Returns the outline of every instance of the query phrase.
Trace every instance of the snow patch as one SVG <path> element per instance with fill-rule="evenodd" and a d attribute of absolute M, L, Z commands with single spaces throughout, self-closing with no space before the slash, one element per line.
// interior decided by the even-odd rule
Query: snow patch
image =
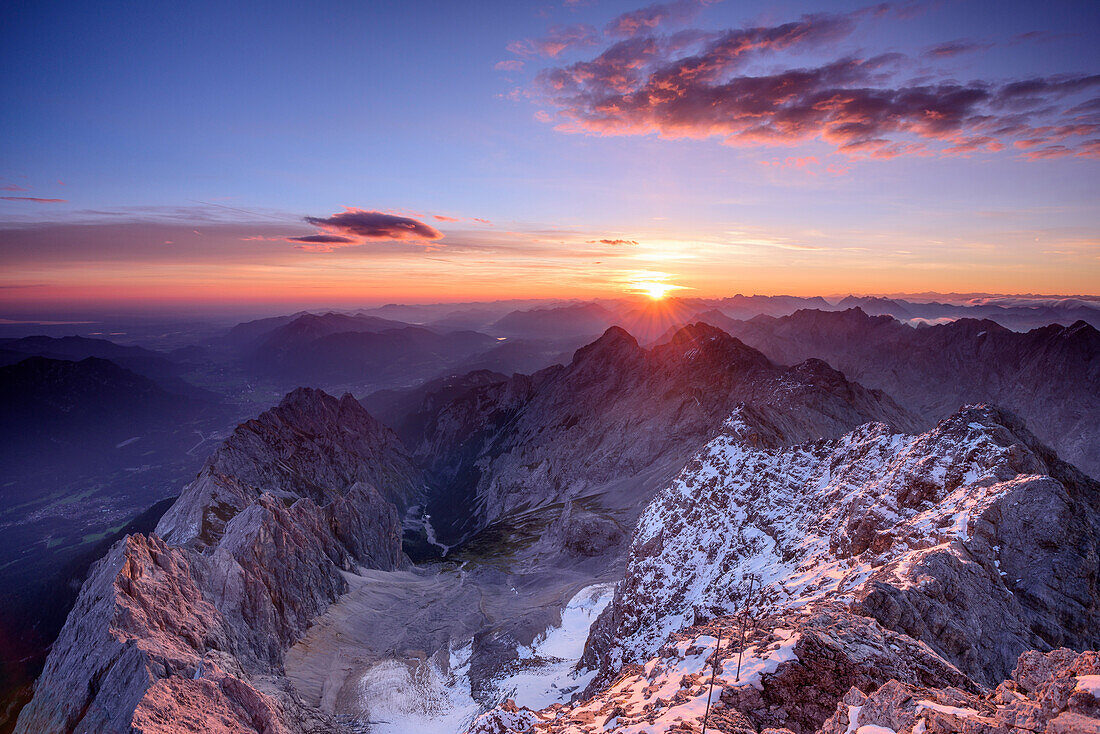
<path fill-rule="evenodd" d="M 518 705 L 536 709 L 568 701 L 574 693 L 584 689 L 595 675 L 596 671 L 578 671 L 575 666 L 583 653 L 585 642 L 592 624 L 613 598 L 615 584 L 607 583 L 587 587 L 574 596 L 562 611 L 562 622 L 560 626 L 550 628 L 529 647 L 520 647 L 517 651 L 522 662 L 519 671 L 493 681 L 502 698 L 512 698 Z"/>
<path fill-rule="evenodd" d="M 1100 700 L 1100 675 L 1078 675 L 1075 690 L 1087 692 Z"/>

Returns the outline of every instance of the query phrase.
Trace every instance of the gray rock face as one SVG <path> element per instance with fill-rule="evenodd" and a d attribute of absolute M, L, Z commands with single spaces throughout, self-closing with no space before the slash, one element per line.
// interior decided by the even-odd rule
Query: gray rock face
<path fill-rule="evenodd" d="M 1022 333 L 1011 331 L 990 320 L 964 319 L 932 327 L 912 328 L 887 316 L 870 316 L 857 308 L 839 312 L 804 310 L 778 319 L 762 316 L 743 322 L 712 314 L 703 320 L 729 332 L 779 363 L 793 364 L 812 357 L 822 358 L 856 382 L 882 390 L 927 421 L 937 421 L 967 403 L 989 402 L 1018 414 L 1041 440 L 1055 448 L 1060 456 L 1093 476 L 1100 477 L 1100 405 L 1095 397 L 1100 393 L 1100 331 L 1082 320 L 1066 327 L 1054 324 Z"/>
<path fill-rule="evenodd" d="M 574 503 L 569 503 L 551 527 L 550 532 L 567 552 L 580 556 L 594 557 L 622 543 L 626 534 L 620 524 L 612 518 L 605 515 L 577 508 Z"/>
<path fill-rule="evenodd" d="M 901 435 L 871 423 L 838 439 L 774 448 L 753 445 L 768 428 L 740 409 L 726 421 L 724 434 L 709 443 L 643 513 L 633 538 L 626 572 L 613 601 L 592 627 L 582 664 L 599 671 L 579 700 L 540 711 L 504 710 L 487 714 L 473 731 L 493 731 L 513 720 L 527 726 L 513 731 L 592 732 L 633 725 L 698 727 L 719 631 L 723 632 L 716 689 L 721 697 L 711 724 L 723 731 L 756 732 L 771 728 L 809 734 L 828 722 L 825 731 L 852 732 L 866 723 L 899 732 L 1090 731 L 1099 724 L 1091 699 L 1081 694 L 1067 704 L 1072 687 L 1100 686 L 1100 677 L 1057 683 L 1043 714 L 1005 693 L 1003 710 L 975 702 L 1019 666 L 1015 675 L 1021 687 L 1037 688 L 1072 652 L 1040 654 L 1055 648 L 1095 649 L 1100 643 L 1100 486 L 1045 448 L 1014 416 L 988 406 L 970 406 L 921 435 Z M 735 661 L 743 651 L 745 666 L 739 679 Z M 866 716 L 856 716 L 868 693 Z"/>
<path fill-rule="evenodd" d="M 732 613 L 744 600 L 746 575 L 756 573 L 764 583 L 754 602 L 758 609 L 783 608 L 825 598 L 849 598 L 854 610 L 926 643 L 974 679 L 989 685 L 1004 679 L 1023 650 L 1068 646 L 1084 649 L 1100 643 L 1100 486 L 1053 455 L 1012 416 L 984 405 L 962 410 L 920 436 L 895 435 L 880 425 L 867 425 L 842 438 L 776 450 L 751 448 L 741 438 L 743 419 L 734 416 L 727 435 L 710 443 L 642 516 L 633 541 L 626 575 L 607 614 L 619 618 L 613 635 L 620 643 L 604 662 L 614 667 L 644 660 L 677 624 L 689 623 L 695 613 Z"/>
<path fill-rule="evenodd" d="M 349 394 L 339 400 L 316 389 L 300 388 L 288 394 L 280 404 L 238 427 L 229 439 L 208 458 L 195 481 L 183 490 L 179 499 L 159 522 L 156 532 L 169 543 L 200 548 L 216 543 L 228 521 L 266 492 L 286 501 L 307 498 L 322 506 L 342 497 L 356 482 L 374 486 L 385 500 L 402 510 L 417 498 L 410 496 L 410 487 L 418 485 L 418 474 L 397 437 L 375 419 Z"/>
<path fill-rule="evenodd" d="M 342 572 L 365 568 L 394 570 L 402 563 L 398 509 L 371 485 L 349 479 L 366 473 L 391 477 L 390 493 L 406 497 L 418 489 L 402 477 L 413 476 L 404 453 L 394 449 L 386 432 L 363 417 L 362 408 L 315 391 L 296 391 L 277 409 L 242 427 L 208 463 L 201 481 L 189 486 L 179 502 L 204 517 L 211 486 L 233 493 L 221 507 L 233 506 L 218 529 L 174 545 L 155 535 L 133 535 L 118 543 L 93 569 L 51 653 L 32 700 L 19 716 L 17 732 L 131 732 L 223 731 L 294 732 L 319 727 L 335 731 L 338 726 L 305 709 L 282 677 L 283 656 L 316 616 L 348 588 Z M 381 468 L 353 467 L 353 459 L 379 458 Z M 270 479 L 274 493 L 259 492 Z M 224 474 L 232 465 L 239 475 Z"/>
<path fill-rule="evenodd" d="M 653 474 L 666 481 L 717 431 L 735 406 L 742 404 L 771 418 L 759 439 L 773 446 L 840 434 L 870 420 L 884 421 L 900 430 L 915 429 L 919 422 L 885 396 L 850 382 L 818 359 L 790 368 L 776 366 L 760 353 L 714 327 L 698 324 L 682 328 L 669 343 L 646 351 L 626 331 L 613 326 L 597 341 L 577 351 L 570 364 L 470 390 L 423 418 L 423 431 L 412 445 L 414 456 L 424 464 L 428 483 L 442 492 L 430 514 L 437 519 L 473 507 L 472 516 L 460 517 L 450 530 L 449 544 L 520 507 L 528 508 L 573 498 L 612 482 Z M 647 501 L 657 482 L 638 480 L 627 504 L 638 508 Z"/>

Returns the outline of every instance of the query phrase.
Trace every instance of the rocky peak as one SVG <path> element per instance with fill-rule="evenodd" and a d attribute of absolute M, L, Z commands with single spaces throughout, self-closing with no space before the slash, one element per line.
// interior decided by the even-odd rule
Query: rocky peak
<path fill-rule="evenodd" d="M 572 366 L 576 367 L 585 364 L 597 364 L 604 367 L 609 363 L 622 363 L 643 357 L 646 350 L 641 348 L 636 339 L 622 327 L 616 326 L 611 326 L 595 341 L 588 345 L 577 350 L 572 361 Z"/>
<path fill-rule="evenodd" d="M 338 404 L 336 398 L 319 389 L 308 387 L 298 387 L 283 397 L 278 407 L 282 409 L 295 409 L 301 412 L 314 412 L 323 411 L 326 406 L 333 412 Z"/>
<path fill-rule="evenodd" d="M 591 630 L 582 665 L 600 670 L 585 692 L 571 702 L 536 711 L 509 705 L 483 715 L 472 732 L 505 732 L 697 731 L 706 705 L 711 670 L 715 671 L 715 696 L 708 723 L 717 731 L 797 734 L 860 732 L 1011 734 L 1100 730 L 1100 658 L 1059 648 L 1094 649 L 1100 641 L 1100 593 L 1095 560 L 1100 550 L 1100 485 L 1057 459 L 1013 415 L 989 405 L 965 407 L 922 435 L 897 434 L 882 424 L 869 423 L 841 437 L 791 446 L 759 447 L 745 441 L 760 417 L 742 405 L 729 417 L 724 434 L 710 442 L 652 502 L 638 521 L 624 579 Z"/>
<path fill-rule="evenodd" d="M 778 319 L 757 318 L 747 322 L 725 324 L 732 333 L 779 364 L 795 364 L 812 357 L 824 359 L 849 379 L 884 392 L 930 425 L 965 404 L 983 402 L 1000 405 L 1025 419 L 1030 429 L 1067 461 L 1096 476 L 1100 470 L 1100 416 L 1094 396 L 1100 393 L 1100 332 L 1083 322 L 1067 327 L 1052 324 L 1025 333 L 1012 331 L 991 320 L 965 318 L 916 330 L 886 316 L 871 317 L 853 309 L 845 312 L 804 310 Z"/>
<path fill-rule="evenodd" d="M 207 460 L 195 481 L 183 489 L 179 499 L 160 521 L 156 532 L 173 544 L 211 545 L 219 538 L 226 522 L 266 492 L 290 502 L 305 496 L 322 506 L 334 501 L 359 482 L 374 486 L 385 499 L 402 509 L 415 500 L 419 489 L 419 473 L 397 436 L 372 417 L 350 394 L 339 399 L 312 388 L 297 388 L 278 405 L 240 426 Z"/>
<path fill-rule="evenodd" d="M 1079 320 L 1068 326 L 1062 326 L 1054 324 L 1035 330 L 1036 333 L 1051 337 L 1051 341 L 1062 342 L 1066 346 L 1075 350 L 1079 353 L 1092 354 L 1100 353 L 1100 332 L 1094 326 L 1083 320 Z"/>
<path fill-rule="evenodd" d="M 668 343 L 653 348 L 651 353 L 654 359 L 665 364 L 697 365 L 696 369 L 703 365 L 708 369 L 716 369 L 726 371 L 743 371 L 773 368 L 772 363 L 760 352 L 747 346 L 738 339 L 718 328 L 703 322 L 698 322 L 679 328 Z"/>
<path fill-rule="evenodd" d="M 16 732 L 161 732 L 186 730 L 240 732 L 340 731 L 338 724 L 306 709 L 283 678 L 283 656 L 316 617 L 349 588 L 344 573 L 368 569 L 395 570 L 404 563 L 398 510 L 368 479 L 384 481 L 389 492 L 406 498 L 415 495 L 414 473 L 402 448 L 348 395 L 340 401 L 317 390 L 295 390 L 278 407 L 243 425 L 221 446 L 195 482 L 187 487 L 157 529 L 167 537 L 132 535 L 117 543 L 91 572 L 37 682 L 35 696 L 19 715 Z"/>
<path fill-rule="evenodd" d="M 384 434 L 387 429 L 372 417 L 350 393 L 346 393 L 339 399 L 319 389 L 304 387 L 299 387 L 286 395 L 277 407 L 261 415 L 258 420 L 281 421 L 296 430 L 319 434 L 332 431 L 334 426 L 347 426 L 362 432 Z"/>
<path fill-rule="evenodd" d="M 1085 648 L 1100 642 L 1095 629 L 1100 590 L 1091 560 L 1100 550 L 1100 486 L 1053 456 L 1010 415 L 989 406 L 970 406 L 940 423 L 934 430 L 915 436 L 898 435 L 882 424 L 868 424 L 839 439 L 773 449 L 751 448 L 734 431 L 711 442 L 643 513 L 633 539 L 627 573 L 606 616 L 603 638 L 617 640 L 610 650 L 592 652 L 613 669 L 644 660 L 673 631 L 701 613 L 734 613 L 744 601 L 744 580 L 750 572 L 762 576 L 764 587 L 754 603 L 758 611 L 796 608 L 828 599 L 846 600 L 856 611 L 924 642 L 979 683 L 1002 680 L 1021 651 L 1061 644 Z M 1059 580 L 1038 571 L 1039 566 L 1061 568 Z"/>

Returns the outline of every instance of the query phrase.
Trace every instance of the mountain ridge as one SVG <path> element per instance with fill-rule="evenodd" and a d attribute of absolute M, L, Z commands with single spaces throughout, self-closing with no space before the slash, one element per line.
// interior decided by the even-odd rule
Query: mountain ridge
<path fill-rule="evenodd" d="M 1100 672 L 1100 657 L 1068 651 L 1095 648 L 1100 594 L 1096 564 L 1100 534 L 1100 484 L 1063 462 L 1008 412 L 981 405 L 963 408 L 920 436 L 895 435 L 882 425 L 866 424 L 843 437 L 772 449 L 752 445 L 752 419 L 735 410 L 723 435 L 713 440 L 648 507 L 635 530 L 626 575 L 591 631 L 581 665 L 600 670 L 585 691 L 571 702 L 536 711 L 509 703 L 481 717 L 471 732 L 644 732 L 699 725 L 708 695 L 709 663 L 723 625 L 728 647 L 719 663 L 710 723 L 724 731 L 841 732 L 882 725 L 896 732 L 1038 732 L 1056 718 L 1067 727 L 1047 731 L 1090 731 L 1100 710 L 1094 697 L 1042 699 L 1045 685 L 1071 691 Z M 925 713 L 902 693 L 923 695 Z M 743 647 L 736 639 L 743 624 L 747 629 Z"/>
<path fill-rule="evenodd" d="M 317 615 L 349 588 L 343 572 L 364 568 L 394 570 L 406 563 L 401 551 L 398 509 L 360 475 L 346 458 L 353 454 L 399 469 L 407 462 L 398 443 L 349 396 L 339 400 L 315 390 L 301 389 L 290 393 L 279 406 L 238 428 L 148 536 L 136 533 L 118 542 L 92 570 L 36 684 L 34 697 L 20 714 L 15 731 L 168 731 L 186 722 L 193 730 L 230 732 L 249 727 L 275 732 L 336 725 L 304 707 L 282 679 L 283 656 Z M 415 494 L 411 473 L 392 478 L 387 491 L 407 497 Z M 192 523 L 197 508 L 202 524 Z M 176 537 L 168 543 L 158 533 Z"/>

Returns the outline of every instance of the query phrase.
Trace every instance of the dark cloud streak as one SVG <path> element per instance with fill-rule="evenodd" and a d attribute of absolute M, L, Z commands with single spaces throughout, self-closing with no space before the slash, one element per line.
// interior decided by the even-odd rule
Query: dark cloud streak
<path fill-rule="evenodd" d="M 992 43 L 965 39 L 942 43 L 931 47 L 924 52 L 925 57 L 937 59 L 949 58 L 965 54 L 987 50 L 993 47 Z"/>
<path fill-rule="evenodd" d="M 286 237 L 287 241 L 314 244 L 356 244 L 358 240 L 346 237 L 334 235 L 306 235 L 308 236 Z"/>
<path fill-rule="evenodd" d="M 431 226 L 413 218 L 384 213 L 353 208 L 348 208 L 343 212 L 327 217 L 306 216 L 304 221 L 334 235 L 354 241 L 361 240 L 389 241 L 412 240 L 439 240 L 444 236 L 440 231 Z"/>

